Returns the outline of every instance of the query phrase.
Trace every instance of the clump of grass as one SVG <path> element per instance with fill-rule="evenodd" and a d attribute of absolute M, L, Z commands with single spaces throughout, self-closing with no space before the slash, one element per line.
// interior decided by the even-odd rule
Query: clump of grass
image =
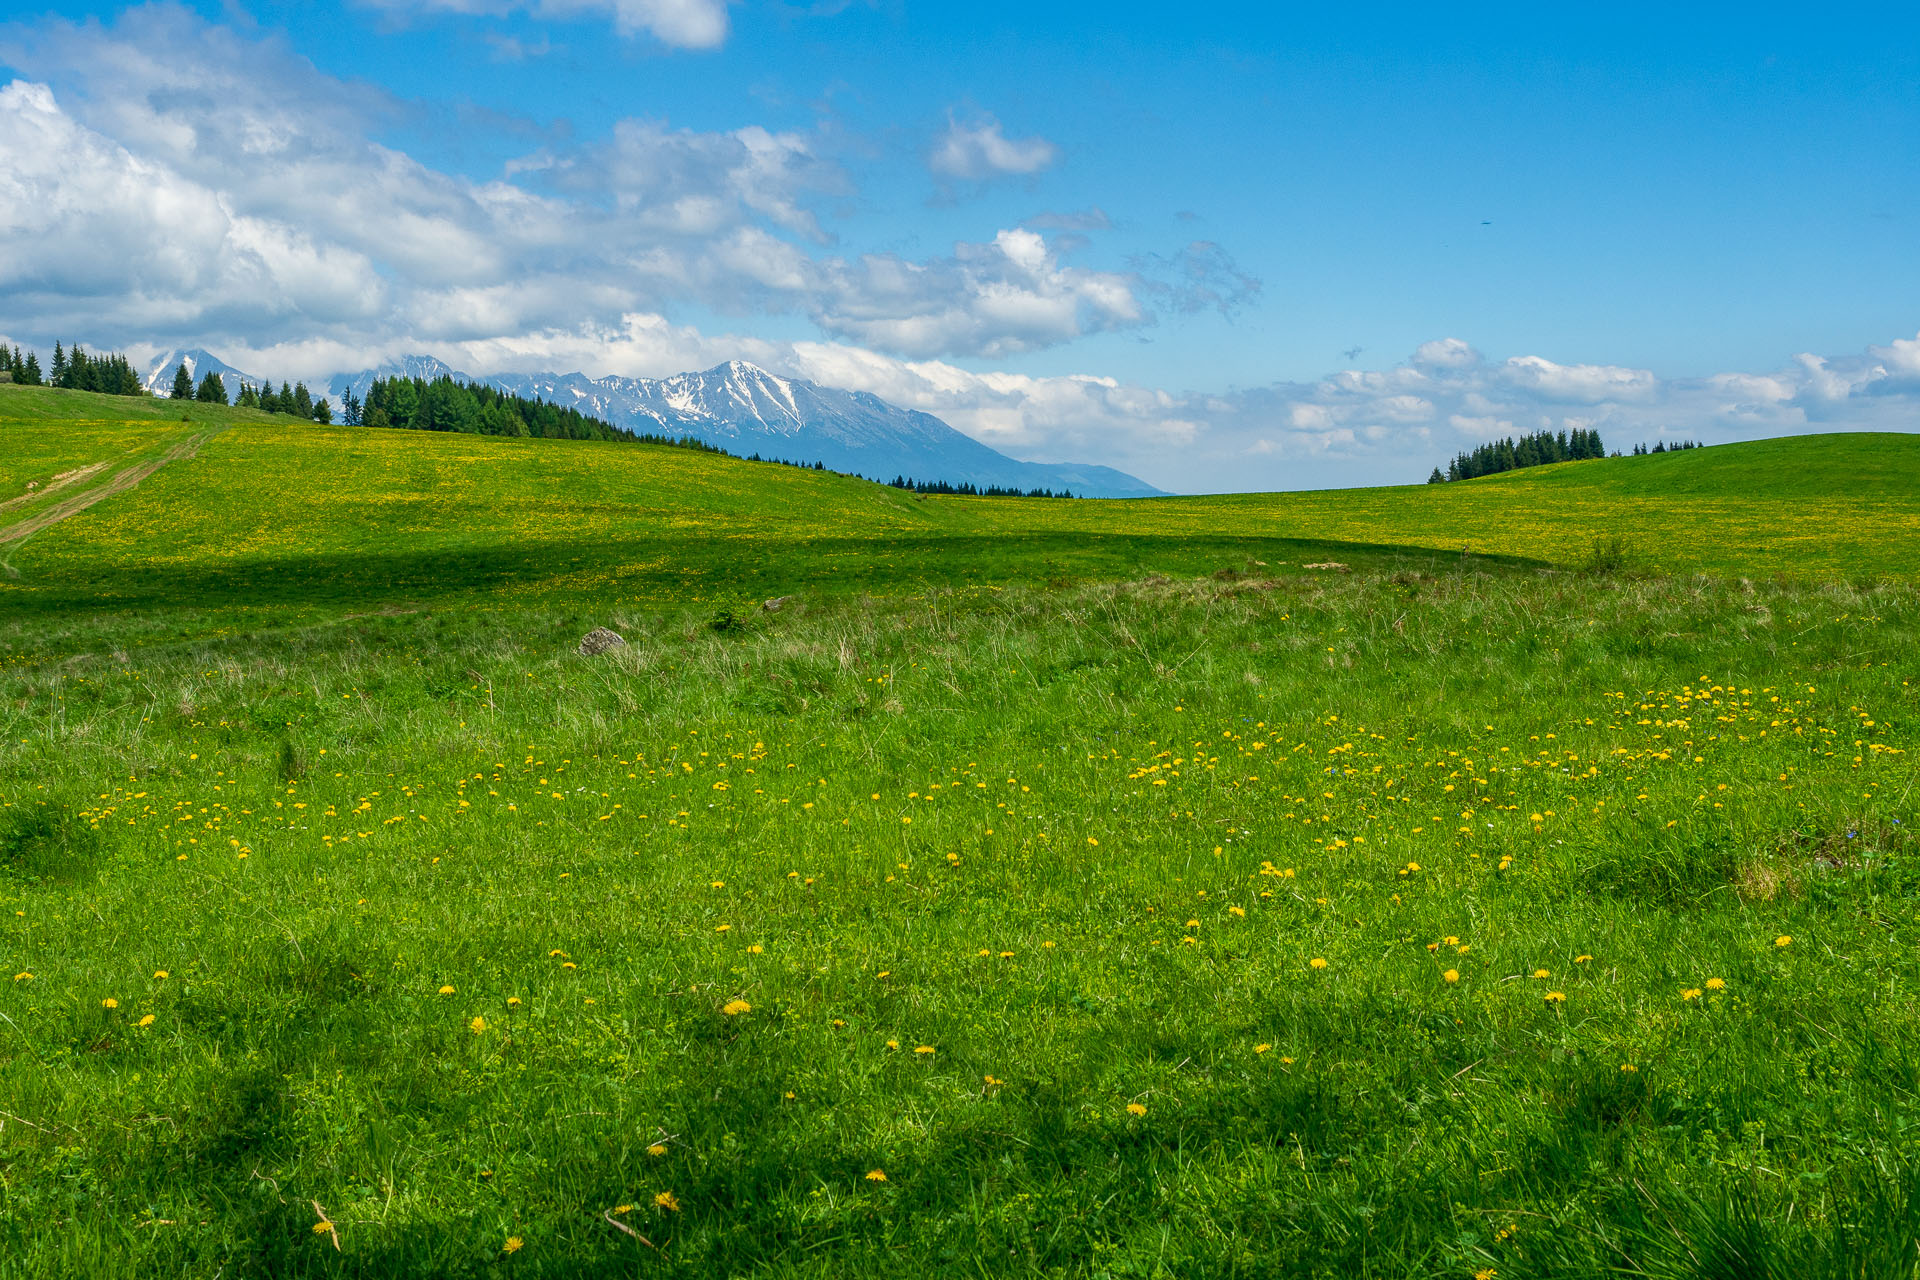
<path fill-rule="evenodd" d="M 104 855 L 98 825 L 76 812 L 70 804 L 45 801 L 31 801 L 0 812 L 0 863 L 15 877 L 30 883 L 77 885 L 90 882 L 97 874 Z"/>

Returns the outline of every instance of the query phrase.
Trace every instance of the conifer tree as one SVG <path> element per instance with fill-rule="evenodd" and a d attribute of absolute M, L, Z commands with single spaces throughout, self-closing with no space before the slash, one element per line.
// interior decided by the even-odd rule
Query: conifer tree
<path fill-rule="evenodd" d="M 305 386 L 303 381 L 295 385 L 292 398 L 291 411 L 295 416 L 304 419 L 313 419 L 314 403 L 309 391 Z"/>
<path fill-rule="evenodd" d="M 209 370 L 201 381 L 194 399 L 203 403 L 217 403 L 225 406 L 228 401 L 223 381 L 217 372 Z"/>
<path fill-rule="evenodd" d="M 170 398 L 176 400 L 185 400 L 192 399 L 194 395 L 194 384 L 186 365 L 183 362 L 177 366 L 172 385 Z"/>
<path fill-rule="evenodd" d="M 30 351 L 26 355 L 24 366 L 27 385 L 43 385 L 43 377 L 41 368 L 38 361 L 36 352 Z"/>
<path fill-rule="evenodd" d="M 316 422 L 323 424 L 330 424 L 333 419 L 332 409 L 327 399 L 323 397 L 312 405 L 312 419 Z"/>

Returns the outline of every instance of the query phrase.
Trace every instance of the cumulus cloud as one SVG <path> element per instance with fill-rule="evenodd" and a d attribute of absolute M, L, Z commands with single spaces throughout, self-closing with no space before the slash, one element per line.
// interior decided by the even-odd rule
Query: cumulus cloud
<path fill-rule="evenodd" d="M 444 173 L 371 139 L 387 127 L 426 119 L 419 107 L 326 75 L 275 38 L 253 40 L 174 7 L 132 9 L 111 26 L 53 21 L 15 31 L 21 58 L 47 79 L 16 84 L 0 103 L 0 222 L 17 233 L 0 251 L 0 287 L 11 295 L 13 321 L 32 332 L 70 332 L 80 320 L 97 341 L 365 341 L 383 330 L 425 342 L 533 332 L 690 303 L 719 312 L 810 316 L 825 332 L 914 358 L 1028 352 L 1105 330 L 1152 322 L 1147 283 L 1134 273 L 1094 270 L 1061 260 L 1081 242 L 1019 227 L 930 258 L 838 253 L 818 209 L 856 193 L 818 134 L 758 127 L 703 133 L 656 119 L 621 120 L 603 140 L 544 148 L 514 160 L 491 182 Z M 1030 163 L 1029 142 L 985 148 L 998 164 Z M 1152 301 L 1179 310 L 1187 294 L 1159 292 Z M 55 246 L 85 243 L 88 253 L 55 252 Z"/>
<path fill-rule="evenodd" d="M 475 16 L 504 16 L 518 11 L 555 19 L 606 18 L 622 36 L 649 35 L 672 48 L 711 49 L 723 45 L 730 31 L 726 0 L 359 0 L 363 4 L 396 13 L 435 12 Z"/>
<path fill-rule="evenodd" d="M 927 162 L 933 172 L 946 178 L 979 181 L 1006 175 L 1032 175 L 1051 167 L 1059 157 L 1059 147 L 1044 138 L 1009 139 L 1004 135 L 1001 122 L 989 115 L 971 123 L 963 123 L 950 112 L 946 130 L 934 143 Z"/>

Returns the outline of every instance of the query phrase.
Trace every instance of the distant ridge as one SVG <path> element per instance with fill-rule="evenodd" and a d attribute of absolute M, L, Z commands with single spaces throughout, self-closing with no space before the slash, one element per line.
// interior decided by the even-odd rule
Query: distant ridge
<path fill-rule="evenodd" d="M 1131 475 L 1100 465 L 1032 463 L 1009 458 L 926 413 L 901 408 L 871 394 L 824 387 L 807 380 L 782 378 L 745 361 L 730 361 L 706 370 L 656 379 L 609 377 L 590 379 L 581 373 L 468 375 L 432 357 L 414 355 L 354 374 L 337 375 L 327 389 L 338 402 L 349 392 L 362 399 L 374 379 L 398 376 L 430 380 L 445 376 L 563 405 L 639 433 L 694 437 L 742 456 L 754 455 L 809 464 L 886 481 L 902 475 L 910 479 L 1003 488 L 1065 490 L 1086 497 L 1141 497 L 1163 492 Z"/>
<path fill-rule="evenodd" d="M 142 386 L 151 394 L 164 397 L 170 394 L 176 369 L 184 363 L 196 386 L 209 371 L 220 376 L 230 401 L 238 394 L 243 381 L 258 386 L 263 385 L 263 379 L 244 373 L 201 348 L 168 350 L 149 363 L 142 379 Z"/>

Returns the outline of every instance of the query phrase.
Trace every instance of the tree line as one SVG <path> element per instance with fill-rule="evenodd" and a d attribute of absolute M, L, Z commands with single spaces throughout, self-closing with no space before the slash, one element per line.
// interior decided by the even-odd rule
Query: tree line
<path fill-rule="evenodd" d="M 237 407 L 256 409 L 272 414 L 284 413 L 297 418 L 324 423 L 333 422 L 333 408 L 325 397 L 315 399 L 302 381 L 291 385 L 283 381 L 277 393 L 269 380 L 257 387 L 248 381 L 242 380 L 238 395 L 230 402 Z M 229 404 L 229 393 L 222 378 L 217 372 L 209 370 L 196 385 L 183 361 L 176 369 L 170 393 L 172 399 L 205 403 Z"/>
<path fill-rule="evenodd" d="M 1057 493 L 1047 488 L 1023 489 L 993 485 L 980 487 L 968 482 L 957 485 L 942 481 L 920 481 L 900 475 L 888 484 L 892 487 L 922 494 L 935 494 L 965 496 L 1050 498 L 1074 498 L 1070 491 L 1064 490 Z"/>
<path fill-rule="evenodd" d="M 1597 430 L 1576 429 L 1557 433 L 1542 431 L 1483 444 L 1470 452 L 1463 451 L 1450 461 L 1444 474 L 1437 466 L 1427 480 L 1434 484 L 1469 479 L 1534 466 L 1607 457 L 1604 444 Z"/>
<path fill-rule="evenodd" d="M 0 380 L 24 385 L 52 387 L 124 396 L 143 396 L 147 394 L 136 371 L 124 355 L 89 356 L 78 343 L 70 351 L 57 342 L 52 363 L 43 373 L 36 351 L 23 352 L 19 346 L 0 346 Z"/>
<path fill-rule="evenodd" d="M 1598 430 L 1577 430 L 1555 433 L 1545 431 L 1488 443 L 1456 456 L 1444 473 L 1436 466 L 1428 478 L 1428 484 L 1438 484 L 1551 463 L 1608 457 Z M 1694 441 L 1657 442 L 1650 448 L 1644 443 L 1636 444 L 1631 451 L 1632 456 L 1644 456 L 1706 447 L 1695 440 Z M 1609 456 L 1617 458 L 1623 456 L 1617 451 Z"/>

